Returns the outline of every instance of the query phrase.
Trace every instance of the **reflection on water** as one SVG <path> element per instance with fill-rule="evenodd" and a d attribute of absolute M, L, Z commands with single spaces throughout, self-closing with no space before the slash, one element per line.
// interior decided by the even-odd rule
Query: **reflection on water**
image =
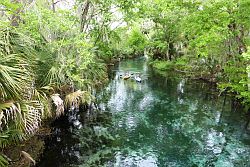
<path fill-rule="evenodd" d="M 115 155 L 116 160 L 115 164 L 112 165 L 122 167 L 134 166 L 138 166 L 153 167 L 157 167 L 157 158 L 154 153 L 146 153 L 140 154 L 137 152 L 132 152 L 131 150 L 130 155 L 132 156 L 127 156 L 122 154 L 121 152 L 117 152 L 116 157 Z"/>
<path fill-rule="evenodd" d="M 222 167 L 250 167 L 250 135 L 244 127 L 247 121 L 244 113 L 238 109 L 232 113 L 230 97 L 219 97 L 211 94 L 211 89 L 207 84 L 195 82 L 191 80 L 183 79 L 165 78 L 158 75 L 148 68 L 144 59 L 124 61 L 120 63 L 118 68 L 112 72 L 113 78 L 108 86 L 102 91 L 98 97 L 102 101 L 99 107 L 112 113 L 112 132 L 116 138 L 112 144 L 115 151 L 111 156 L 102 161 L 102 165 L 109 167 L 203 167 L 211 166 Z M 90 155 L 95 147 L 80 147 L 85 143 L 81 140 L 93 132 L 83 129 L 85 125 L 81 123 L 79 112 L 74 112 L 67 117 L 73 125 L 67 126 L 63 122 L 59 122 L 58 127 L 45 153 L 46 156 L 39 166 L 79 166 L 86 166 L 86 152 Z M 123 80 L 120 76 L 126 73 L 135 74 L 139 72 L 142 77 L 142 82 L 138 83 L 132 78 L 128 80 Z M 107 128 L 102 128 L 101 132 L 107 135 Z M 74 134 L 78 134 L 76 138 L 72 137 Z M 105 152 L 107 145 L 101 151 Z M 94 153 L 93 159 L 98 159 Z M 97 131 L 96 126 L 93 131 Z"/>
<path fill-rule="evenodd" d="M 111 97 L 105 105 L 113 114 L 113 120 L 114 134 L 119 135 L 118 139 L 119 147 L 113 160 L 107 162 L 105 166 L 130 167 L 139 167 L 192 166 L 250 166 L 249 158 L 250 154 L 249 140 L 250 138 L 246 131 L 242 129 L 245 122 L 244 115 L 239 110 L 236 114 L 231 112 L 231 101 L 227 98 L 225 102 L 223 97 L 212 96 L 208 85 L 184 79 L 162 78 L 148 69 L 146 63 L 140 59 L 135 61 L 129 61 L 121 62 L 113 80 L 112 80 L 107 89 L 111 93 Z M 131 73 L 140 72 L 143 77 L 142 83 L 136 83 L 133 79 L 123 80 L 118 76 L 127 72 Z"/>

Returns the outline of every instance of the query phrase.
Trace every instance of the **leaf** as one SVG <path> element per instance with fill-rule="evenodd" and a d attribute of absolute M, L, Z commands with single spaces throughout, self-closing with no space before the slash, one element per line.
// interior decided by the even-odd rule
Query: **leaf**
<path fill-rule="evenodd" d="M 63 101 L 60 97 L 59 94 L 54 94 L 50 97 L 52 98 L 54 105 L 55 103 L 56 109 L 56 117 L 58 117 L 64 114 L 64 105 Z"/>
<path fill-rule="evenodd" d="M 3 156 L 3 155 L 0 154 L 0 166 L 3 167 L 7 167 L 9 163 L 8 162 Z"/>
<path fill-rule="evenodd" d="M 22 154 L 23 158 L 29 162 L 32 162 L 34 166 L 36 163 L 36 162 L 31 156 L 31 155 L 24 151 L 21 151 L 21 156 Z"/>

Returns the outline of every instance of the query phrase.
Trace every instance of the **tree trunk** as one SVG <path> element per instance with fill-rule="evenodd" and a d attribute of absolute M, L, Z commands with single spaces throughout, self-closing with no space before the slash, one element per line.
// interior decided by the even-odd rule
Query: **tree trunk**
<path fill-rule="evenodd" d="M 52 0 L 52 9 L 55 14 L 55 8 L 56 2 L 55 4 L 54 0 Z"/>
<path fill-rule="evenodd" d="M 83 32 L 84 30 L 87 19 L 87 17 L 91 2 L 89 1 L 91 0 L 87 0 L 84 8 L 81 15 L 80 22 L 80 32 Z"/>
<path fill-rule="evenodd" d="M 169 51 L 169 55 L 168 58 L 169 56 L 169 61 L 172 61 L 172 57 L 173 57 L 175 53 L 174 45 L 171 41 L 169 44 L 169 48 L 167 49 L 169 49 L 168 53 Z"/>

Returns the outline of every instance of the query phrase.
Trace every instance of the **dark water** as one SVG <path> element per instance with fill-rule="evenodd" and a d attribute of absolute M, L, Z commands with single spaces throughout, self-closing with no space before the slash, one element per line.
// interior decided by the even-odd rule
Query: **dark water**
<path fill-rule="evenodd" d="M 143 58 L 136 60 L 130 60 L 121 62 L 118 68 L 112 73 L 113 78 L 108 86 L 99 94 L 98 98 L 102 99 L 99 107 L 112 113 L 111 129 L 115 140 L 104 149 L 112 146 L 116 148 L 112 150 L 110 158 L 103 160 L 100 166 L 119 167 L 193 167 L 197 166 L 201 167 L 205 166 L 226 167 L 250 167 L 250 136 L 245 127 L 247 122 L 246 114 L 243 113 L 240 108 L 234 108 L 230 98 L 222 96 L 212 95 L 213 90 L 210 86 L 204 83 L 185 79 L 177 79 L 173 77 L 166 78 L 158 75 L 148 68 Z M 81 150 L 79 140 L 75 140 L 72 136 L 73 131 L 80 131 L 83 127 L 76 123 L 65 125 L 65 120 L 55 125 L 57 132 L 51 140 L 45 153 L 45 156 L 38 166 L 87 166 L 84 158 L 87 150 Z M 133 79 L 125 80 L 118 77 L 126 72 L 134 73 L 139 71 L 142 75 L 142 83 L 136 83 Z M 80 118 L 79 114 L 75 113 L 74 119 Z M 85 124 L 82 121 L 80 125 Z"/>

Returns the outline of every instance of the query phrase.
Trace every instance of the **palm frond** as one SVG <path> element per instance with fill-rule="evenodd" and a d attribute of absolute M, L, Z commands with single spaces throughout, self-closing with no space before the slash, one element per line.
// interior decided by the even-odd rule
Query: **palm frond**
<path fill-rule="evenodd" d="M 94 98 L 89 92 L 85 91 L 78 90 L 78 91 L 68 94 L 65 98 L 65 103 L 68 109 L 69 108 L 79 108 L 79 105 L 82 104 L 86 103 L 89 104 Z"/>
<path fill-rule="evenodd" d="M 21 151 L 21 156 L 22 154 L 23 158 L 29 162 L 32 162 L 34 166 L 36 163 L 36 162 L 29 153 L 25 152 L 26 151 Z"/>
<path fill-rule="evenodd" d="M 3 167 L 7 167 L 8 166 L 8 162 L 4 157 L 4 156 L 0 154 L 0 166 Z"/>
<path fill-rule="evenodd" d="M 4 129 L 2 128 L 8 129 L 8 123 L 11 121 L 16 120 L 14 121 L 21 120 L 19 121 L 21 122 L 16 125 L 20 125 L 19 128 L 20 129 L 24 128 L 22 122 L 24 122 L 22 116 L 20 106 L 17 102 L 17 104 L 15 104 L 12 102 L 7 102 L 5 103 L 0 103 L 0 130 Z"/>
<path fill-rule="evenodd" d="M 50 93 L 50 91 L 53 91 L 53 88 L 49 86 L 44 86 L 46 87 L 42 87 L 38 89 L 34 89 L 33 92 L 34 100 L 35 98 L 38 102 L 39 101 L 43 108 L 43 112 L 41 113 L 42 118 L 44 118 L 51 117 L 52 115 L 51 110 L 52 112 L 52 109 L 50 103 L 50 99 L 48 97 Z"/>
<path fill-rule="evenodd" d="M 0 148 L 3 148 L 12 143 L 17 143 L 26 139 L 26 137 L 24 133 L 20 130 L 7 130 L 5 131 L 0 133 Z"/>
<path fill-rule="evenodd" d="M 0 59 L 0 96 L 4 99 L 12 98 L 13 99 L 19 99 L 23 98 L 20 96 L 24 93 L 24 89 L 30 85 L 31 81 L 30 73 L 24 68 L 21 68 L 22 64 L 13 64 L 13 62 L 12 61 L 12 65 L 7 65 L 10 63 L 5 61 L 4 60 L 3 58 L 1 61 Z M 14 56 L 15 55 L 10 55 L 5 57 L 5 59 L 8 58 L 9 58 L 8 62 L 9 61 L 13 60 Z M 17 59 L 16 57 L 15 61 Z"/>
<path fill-rule="evenodd" d="M 58 117 L 62 115 L 63 113 L 64 115 L 64 105 L 63 101 L 60 97 L 59 94 L 54 94 L 51 96 L 51 100 L 52 98 L 54 105 L 55 103 L 56 109 L 56 117 Z"/>
<path fill-rule="evenodd" d="M 45 79 L 46 83 L 49 84 L 54 84 L 58 87 L 62 86 L 61 85 L 65 80 L 65 76 L 64 72 L 61 67 L 53 66 L 49 69 L 49 70 L 47 75 Z"/>
<path fill-rule="evenodd" d="M 25 132 L 28 134 L 34 134 L 38 129 L 40 125 L 42 120 L 41 120 L 44 109 L 42 104 L 38 101 L 29 101 L 27 102 L 23 102 L 22 105 L 22 111 L 25 127 Z"/>
<path fill-rule="evenodd" d="M 42 104 L 38 101 L 24 101 L 20 103 L 22 104 L 10 102 L 8 103 L 4 103 L 0 104 L 0 125 L 1 131 L 2 129 L 9 130 L 15 129 L 19 130 L 25 134 L 34 134 L 38 128 L 41 123 L 41 119 L 44 109 Z M 13 121 L 14 123 L 14 128 L 13 125 Z"/>
<path fill-rule="evenodd" d="M 27 135 L 30 135 L 35 133 L 39 127 L 41 123 L 41 119 L 44 109 L 42 104 L 38 101 L 22 101 L 19 103 L 15 102 L 12 102 L 0 103 L 0 148 L 5 148 L 8 144 L 13 143 L 17 143 L 26 139 Z"/>

